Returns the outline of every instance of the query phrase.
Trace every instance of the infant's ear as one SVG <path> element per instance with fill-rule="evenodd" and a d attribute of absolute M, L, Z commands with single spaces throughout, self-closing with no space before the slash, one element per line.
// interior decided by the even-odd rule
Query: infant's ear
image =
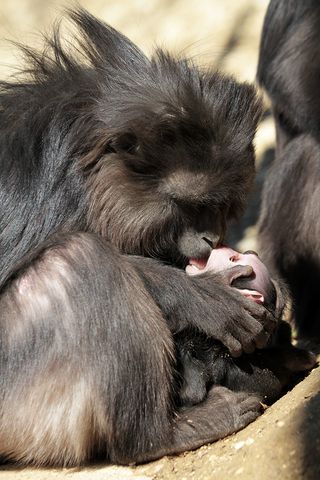
<path fill-rule="evenodd" d="M 283 314 L 284 308 L 285 308 L 288 301 L 289 296 L 288 291 L 286 285 L 282 282 L 278 280 L 277 281 L 272 279 L 273 280 L 271 280 L 274 286 L 276 294 L 275 311 L 275 317 L 279 319 L 281 319 Z"/>

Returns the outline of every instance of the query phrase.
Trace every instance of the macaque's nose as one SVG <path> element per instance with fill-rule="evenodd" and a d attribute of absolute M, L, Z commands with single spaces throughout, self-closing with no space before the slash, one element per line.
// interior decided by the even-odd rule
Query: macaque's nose
<path fill-rule="evenodd" d="M 218 235 L 216 236 L 206 236 L 208 235 L 202 237 L 202 238 L 212 249 L 216 248 L 219 244 L 220 243 L 220 239 Z"/>

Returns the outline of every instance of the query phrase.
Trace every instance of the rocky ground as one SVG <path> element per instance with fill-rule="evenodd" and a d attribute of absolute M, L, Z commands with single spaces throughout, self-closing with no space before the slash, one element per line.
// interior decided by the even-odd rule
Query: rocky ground
<path fill-rule="evenodd" d="M 165 480 L 175 479 L 184 480 L 205 479 L 222 480 L 232 478 L 247 480 L 298 479 L 315 480 L 320 478 L 320 415 L 320 369 L 315 369 L 307 378 L 271 407 L 257 420 L 241 432 L 223 440 L 177 457 L 165 458 L 144 466 L 126 468 L 102 465 L 80 469 L 20 469 L 6 466 L 0 469 L 0 480 L 43 480 L 47 479 L 104 480 L 114 479 Z M 258 53 L 259 35 L 267 0 L 180 0 L 83 0 L 81 4 L 126 34 L 147 52 L 151 51 L 155 44 L 165 46 L 171 50 L 185 53 L 196 58 L 202 65 L 218 67 L 242 80 L 254 81 Z M 2 0 L 0 4 L 0 73 L 2 77 L 14 74 L 18 56 L 15 49 L 3 40 L 6 38 L 41 45 L 40 37 L 33 32 L 48 31 L 52 22 L 70 2 L 58 0 Z M 266 113 L 259 129 L 256 141 L 257 159 L 257 182 L 243 221 L 230 230 L 230 242 L 239 249 L 256 248 L 256 226 L 261 190 L 265 173 L 273 156 L 274 132 L 271 116 Z"/>

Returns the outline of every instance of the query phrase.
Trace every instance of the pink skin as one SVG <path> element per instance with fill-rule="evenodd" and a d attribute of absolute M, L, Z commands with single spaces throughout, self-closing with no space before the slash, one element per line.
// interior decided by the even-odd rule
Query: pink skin
<path fill-rule="evenodd" d="M 247 278 L 246 284 L 247 288 L 245 289 L 238 289 L 243 295 L 258 303 L 264 303 L 271 280 L 267 269 L 255 253 L 250 252 L 242 254 L 228 247 L 222 247 L 213 249 L 207 261 L 203 260 L 190 259 L 189 265 L 185 268 L 188 275 L 198 275 L 210 271 L 215 272 L 219 272 L 238 265 L 250 265 L 253 269 L 253 275 Z"/>

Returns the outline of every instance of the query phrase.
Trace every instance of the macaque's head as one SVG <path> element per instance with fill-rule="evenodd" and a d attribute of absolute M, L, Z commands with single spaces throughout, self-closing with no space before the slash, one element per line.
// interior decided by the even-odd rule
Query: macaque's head
<path fill-rule="evenodd" d="M 240 265 L 250 265 L 254 272 L 248 277 L 240 277 L 233 281 L 232 286 L 236 287 L 242 294 L 258 303 L 274 308 L 276 303 L 276 292 L 275 287 L 270 277 L 269 272 L 256 253 L 252 251 L 248 251 L 242 254 L 228 247 L 220 247 L 212 250 L 211 254 L 207 262 L 203 263 L 192 260 L 185 270 L 190 275 L 197 275 L 208 271 L 218 272 Z"/>

